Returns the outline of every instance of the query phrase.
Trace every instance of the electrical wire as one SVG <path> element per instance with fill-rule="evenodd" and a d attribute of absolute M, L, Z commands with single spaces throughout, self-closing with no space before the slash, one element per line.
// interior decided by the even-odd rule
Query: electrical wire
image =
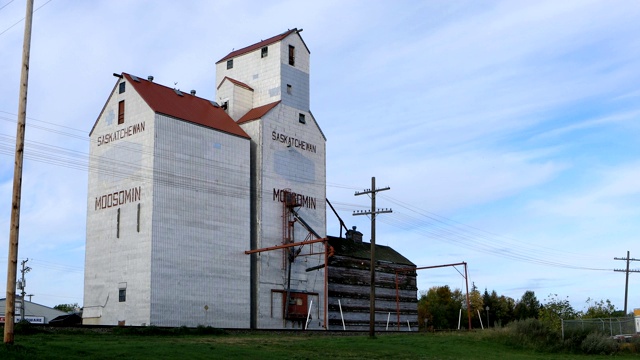
<path fill-rule="evenodd" d="M 4 8 L 13 2 L 15 0 L 11 0 L 9 1 L 4 5 L 0 7 L 0 10 L 4 9 Z"/>
<path fill-rule="evenodd" d="M 25 20 L 25 17 L 24 17 L 18 21 L 4 30 L 5 31 L 0 32 L 0 36 L 1 36 L 9 30 L 24 20 Z M 53 0 L 48 0 L 48 1 L 34 10 L 33 13 L 34 13 Z"/>
<path fill-rule="evenodd" d="M 80 267 L 66 264 L 57 263 L 49 261 L 39 259 L 29 258 L 30 264 L 33 268 L 44 268 L 54 270 L 61 271 L 69 273 L 69 272 L 78 273 L 84 273 L 84 267 Z"/>
<path fill-rule="evenodd" d="M 397 211 L 380 217 L 380 221 L 405 231 L 409 230 L 426 237 L 475 251 L 513 260 L 548 266 L 574 269 L 612 271 L 605 269 L 573 265 L 563 261 L 553 260 L 554 257 L 586 257 L 580 254 L 570 253 L 534 245 L 524 245 L 520 242 L 432 213 L 388 196 L 382 195 L 380 197 L 404 209 L 409 210 L 409 214 Z M 25 148 L 25 158 L 57 166 L 91 172 L 109 177 L 118 177 L 150 182 L 175 188 L 199 191 L 237 198 L 249 199 L 251 191 L 257 190 L 244 185 L 235 183 L 222 183 L 217 180 L 191 174 L 177 175 L 174 169 L 167 168 L 162 170 L 127 161 L 91 156 L 85 152 L 69 149 L 34 141 L 27 141 Z M 231 173 L 232 177 L 246 177 L 247 169 L 237 164 L 228 164 L 220 165 L 217 161 L 200 156 L 190 156 L 190 163 L 198 168 L 205 169 L 205 174 L 220 172 Z M 138 154 L 143 158 L 152 158 L 169 160 L 165 163 L 178 163 L 174 153 L 143 146 L 124 140 L 120 140 L 113 146 L 132 155 Z M 88 142 L 89 138 L 84 131 L 40 120 L 29 118 L 46 126 L 33 124 L 29 127 Z M 6 145 L 16 142 L 12 136 L 0 134 L 0 154 L 13 154 L 13 147 Z M 310 181 L 311 184 L 337 188 L 357 190 L 357 187 L 341 184 Z M 353 203 L 335 202 L 337 208 L 350 211 L 361 209 L 362 205 Z M 264 199 L 272 195 L 270 190 L 262 189 L 258 191 Z M 282 180 L 275 176 L 262 174 L 265 179 Z M 15 122 L 12 118 L 0 116 L 0 120 Z M 78 134 L 52 128 L 52 126 L 74 131 Z M 294 178 L 293 181 L 304 181 L 309 179 Z M 14 116 L 18 115 L 4 111 L 0 112 Z M 322 205 L 325 199 L 318 199 Z"/>

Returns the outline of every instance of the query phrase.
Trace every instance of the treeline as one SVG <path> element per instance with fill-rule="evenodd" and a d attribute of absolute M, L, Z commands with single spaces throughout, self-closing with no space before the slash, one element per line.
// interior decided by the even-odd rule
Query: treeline
<path fill-rule="evenodd" d="M 553 328 L 560 329 L 561 319 L 588 318 L 607 318 L 624 316 L 623 311 L 616 309 L 609 299 L 596 301 L 587 298 L 586 305 L 586 310 L 576 311 L 569 302 L 568 297 L 563 299 L 556 294 L 550 294 L 541 304 L 533 291 L 525 291 L 521 298 L 517 300 L 507 296 L 497 294 L 495 290 L 489 292 L 486 288 L 482 295 L 474 283 L 469 293 L 472 328 L 488 327 L 502 327 L 515 320 L 538 319 Z M 458 289 L 452 290 L 447 286 L 438 286 L 421 293 L 418 304 L 418 314 L 419 326 L 421 330 L 434 330 L 457 329 L 460 322 L 460 329 L 466 329 L 468 325 L 466 298 L 465 293 Z"/>

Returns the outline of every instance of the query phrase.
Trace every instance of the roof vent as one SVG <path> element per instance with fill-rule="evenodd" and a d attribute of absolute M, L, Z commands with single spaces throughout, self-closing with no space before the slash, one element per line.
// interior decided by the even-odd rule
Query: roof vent
<path fill-rule="evenodd" d="M 153 82 L 154 78 L 154 77 L 150 75 L 147 79 L 149 80 L 147 81 Z"/>
<path fill-rule="evenodd" d="M 133 75 L 130 75 L 133 80 L 137 82 L 140 82 L 139 78 Z"/>
<path fill-rule="evenodd" d="M 191 90 L 190 93 L 191 95 L 195 96 L 196 94 L 196 90 Z"/>
<path fill-rule="evenodd" d="M 183 96 L 183 94 L 180 90 L 176 89 L 174 89 L 174 91 L 177 95 L 182 96 Z"/>

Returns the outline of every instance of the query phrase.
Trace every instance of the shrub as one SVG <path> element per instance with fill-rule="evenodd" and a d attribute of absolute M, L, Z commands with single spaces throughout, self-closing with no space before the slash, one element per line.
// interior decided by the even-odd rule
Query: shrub
<path fill-rule="evenodd" d="M 518 348 L 526 348 L 538 351 L 548 352 L 560 350 L 562 346 L 561 336 L 548 325 L 534 318 L 523 320 L 519 320 L 509 323 L 503 330 L 494 332 L 494 336 L 498 337 L 501 341 L 507 345 Z"/>
<path fill-rule="evenodd" d="M 590 330 L 586 330 L 580 329 L 581 330 L 576 330 L 568 332 L 565 332 L 564 337 L 563 347 L 567 350 L 576 353 L 582 352 L 582 344 L 586 337 L 590 334 Z"/>
<path fill-rule="evenodd" d="M 616 353 L 618 349 L 618 344 L 615 340 L 610 337 L 600 333 L 591 333 L 586 336 L 581 345 L 581 348 L 584 353 L 589 354 L 593 354 L 608 355 Z"/>
<path fill-rule="evenodd" d="M 28 321 L 24 320 L 21 320 L 21 321 L 15 324 L 14 327 L 14 333 L 20 335 L 30 335 L 45 332 L 41 327 L 35 326 Z"/>
<path fill-rule="evenodd" d="M 214 328 L 210 326 L 203 326 L 201 325 L 196 328 L 191 328 L 184 326 L 172 328 L 164 327 L 159 327 L 151 325 L 152 326 L 134 327 L 115 327 L 111 330 L 114 334 L 123 335 L 152 336 L 165 335 L 169 336 L 182 335 L 223 335 L 227 333 L 222 329 Z"/>
<path fill-rule="evenodd" d="M 225 330 L 208 326 L 199 325 L 195 330 L 195 334 L 202 335 L 225 335 L 227 334 Z"/>
<path fill-rule="evenodd" d="M 145 336 L 164 335 L 170 332 L 166 329 L 160 328 L 156 326 L 133 327 L 123 326 L 115 327 L 111 330 L 114 334 L 123 335 L 136 335 Z"/>

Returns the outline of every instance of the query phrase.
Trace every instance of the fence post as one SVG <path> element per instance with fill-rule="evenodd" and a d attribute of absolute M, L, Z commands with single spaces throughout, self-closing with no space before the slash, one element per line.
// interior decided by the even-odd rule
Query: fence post
<path fill-rule="evenodd" d="M 564 321 L 565 320 L 561 319 L 561 325 L 562 339 L 564 340 L 565 337 L 564 332 Z"/>

